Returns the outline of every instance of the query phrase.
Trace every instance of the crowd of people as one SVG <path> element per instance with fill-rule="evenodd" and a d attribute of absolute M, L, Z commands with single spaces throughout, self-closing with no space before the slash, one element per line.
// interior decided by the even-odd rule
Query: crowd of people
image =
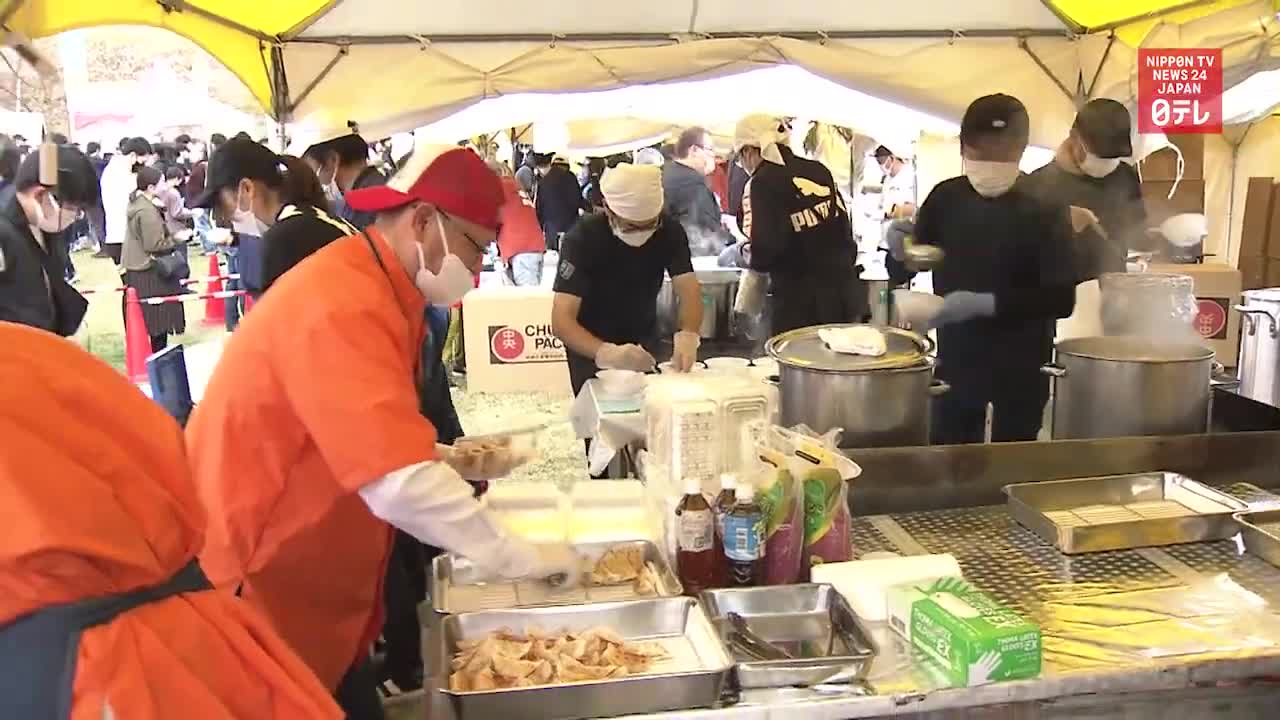
<path fill-rule="evenodd" d="M 382 718 L 380 695 L 423 685 L 416 605 L 424 597 L 426 559 L 439 548 L 463 555 L 494 578 L 576 576 L 582 561 L 566 544 L 532 544 L 509 535 L 476 498 L 487 480 L 506 475 L 519 459 L 500 446 L 467 447 L 440 359 L 449 311 L 471 288 L 493 244 L 518 284 L 540 284 L 544 254 L 556 250 L 552 326 L 567 348 L 575 391 L 600 368 L 653 370 L 656 294 L 668 275 L 681 304 L 670 360 L 678 372 L 697 361 L 702 304 L 692 259 L 712 255 L 769 284 L 769 318 L 774 333 L 818 324 L 859 322 L 869 316 L 847 204 L 826 166 L 792 152 L 785 120 L 754 114 L 736 124 L 731 158 L 718 158 L 705 129 L 690 128 L 667 150 L 589 161 L 580 178 L 556 155 L 529 154 L 512 170 L 464 148 L 412 153 L 388 169 L 355 132 L 310 146 L 299 158 L 281 156 L 246 136 L 200 143 L 181 137 L 168 147 L 129 137 L 108 156 L 55 143 L 56 182 L 33 151 L 13 165 L 0 156 L 0 398 L 0 490 L 17 523 L 0 551 L 0 656 L 7 666 L 0 716 L 159 717 L 176 707 L 226 718 Z M 939 333 L 939 375 L 954 387 L 937 405 L 940 442 L 978 442 L 987 403 L 994 404 L 997 441 L 1034 437 L 1047 387 L 1038 367 L 1049 357 L 1054 321 L 1072 313 L 1075 285 L 1114 264 L 1124 238 L 1142 224 L 1113 195 L 1131 192 L 1127 117 L 1097 100 L 1082 110 L 1053 167 L 1028 177 L 1017 169 L 1030 133 L 1027 111 L 1015 98 L 995 94 L 974 101 L 961 123 L 964 175 L 940 183 L 918 209 L 905 199 L 885 214 L 946 255 L 934 278 L 942 310 L 918 323 Z M 143 297 L 172 292 L 187 241 L 228 255 L 229 267 L 259 301 L 230 339 L 183 436 L 176 425 L 103 364 L 62 339 L 77 329 L 87 306 L 65 272 L 74 223 L 84 218 L 91 238 Z M 153 350 L 181 328 L 181 311 L 145 314 Z M 887 177 L 895 177 L 905 162 L 888 151 L 876 154 Z"/>

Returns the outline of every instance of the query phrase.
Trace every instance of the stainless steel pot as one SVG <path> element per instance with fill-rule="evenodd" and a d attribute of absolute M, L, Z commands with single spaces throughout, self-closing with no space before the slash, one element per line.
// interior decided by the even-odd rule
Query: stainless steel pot
<path fill-rule="evenodd" d="M 879 328 L 886 336 L 890 352 L 879 358 L 835 353 L 826 347 L 817 334 L 823 328 L 850 327 L 845 325 L 829 325 L 798 329 L 773 337 L 765 349 L 779 364 L 781 423 L 788 427 L 802 423 L 819 432 L 842 427 L 841 446 L 845 448 L 913 446 L 927 445 L 929 441 L 930 398 L 947 391 L 948 385 L 933 380 L 933 364 L 928 356 L 934 345 L 927 337 L 896 328 Z"/>
<path fill-rule="evenodd" d="M 703 339 L 728 340 L 733 334 L 731 325 L 733 301 L 736 295 L 740 271 L 732 267 L 714 270 L 697 270 L 696 275 L 701 286 L 703 313 L 700 335 Z M 656 310 L 659 336 L 667 337 L 673 334 L 677 328 L 679 303 L 675 296 L 670 278 L 666 278 L 658 294 Z"/>
<path fill-rule="evenodd" d="M 1241 344 L 1238 365 L 1239 390 L 1241 394 L 1253 400 L 1280 408 L 1280 288 L 1247 290 L 1242 294 L 1244 303 L 1233 308 L 1242 313 Z"/>
<path fill-rule="evenodd" d="M 1195 343 L 1166 342 L 1144 337 L 1108 336 L 1080 338 L 1059 342 L 1056 347 L 1056 364 L 1046 365 L 1041 370 L 1055 379 L 1052 431 L 1054 440 L 1134 436 L 1196 434 L 1206 432 L 1208 423 L 1209 388 L 1214 352 Z"/>

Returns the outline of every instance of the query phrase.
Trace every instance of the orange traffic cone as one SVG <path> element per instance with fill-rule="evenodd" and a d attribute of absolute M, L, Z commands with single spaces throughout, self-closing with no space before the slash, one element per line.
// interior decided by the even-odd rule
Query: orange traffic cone
<path fill-rule="evenodd" d="M 135 383 L 147 381 L 146 361 L 151 352 L 150 339 L 136 288 L 130 287 L 126 291 L 125 339 L 126 373 L 130 380 Z"/>
<path fill-rule="evenodd" d="M 221 298 L 210 297 L 205 299 L 205 316 L 202 323 L 206 326 L 221 326 L 225 324 L 225 300 Z M 222 291 L 224 286 L 221 276 L 221 271 L 217 255 L 210 255 L 208 276 L 213 279 L 209 280 L 205 289 L 206 293 L 211 295 Z"/>

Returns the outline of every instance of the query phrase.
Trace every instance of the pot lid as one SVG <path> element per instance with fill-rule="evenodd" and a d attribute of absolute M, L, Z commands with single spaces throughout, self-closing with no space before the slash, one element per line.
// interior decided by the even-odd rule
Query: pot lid
<path fill-rule="evenodd" d="M 1275 302 L 1280 302 L 1280 288 L 1261 288 L 1263 289 L 1246 290 L 1241 295 L 1247 300 L 1251 300 Z"/>
<path fill-rule="evenodd" d="M 925 363 L 933 349 L 933 342 L 926 337 L 903 329 L 855 324 L 831 324 L 796 329 L 774 337 L 768 342 L 766 349 L 769 355 L 784 365 L 831 372 L 852 372 L 913 367 Z M 829 328 L 846 328 L 850 327 L 873 327 L 881 332 L 885 337 L 887 353 L 877 357 L 833 352 L 819 336 L 818 331 Z"/>
<path fill-rule="evenodd" d="M 1137 336 L 1100 336 L 1070 339 L 1056 344 L 1057 353 L 1101 360 L 1131 362 L 1148 362 L 1152 363 L 1200 361 L 1213 359 L 1214 351 L 1194 342 L 1173 341 Z"/>

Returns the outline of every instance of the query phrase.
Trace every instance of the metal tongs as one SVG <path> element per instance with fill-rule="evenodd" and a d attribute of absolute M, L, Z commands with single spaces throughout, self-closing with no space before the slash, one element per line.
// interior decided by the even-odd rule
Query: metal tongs
<path fill-rule="evenodd" d="M 751 630 L 745 619 L 739 613 L 729 612 L 726 616 L 731 628 L 727 635 L 727 639 L 729 643 L 757 660 L 768 661 L 794 659 L 792 655 L 776 645 L 764 639 Z"/>

